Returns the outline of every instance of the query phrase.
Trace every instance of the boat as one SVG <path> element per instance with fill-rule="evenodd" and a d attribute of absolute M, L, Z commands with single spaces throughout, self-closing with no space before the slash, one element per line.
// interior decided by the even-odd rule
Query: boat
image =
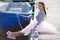
<path fill-rule="evenodd" d="M 29 4 L 29 2 L 13 2 L 13 1 L 6 4 L 2 6 L 0 6 L 0 30 L 7 30 L 8 31 L 8 30 L 16 31 L 17 30 L 18 31 L 18 30 L 21 30 L 26 27 L 30 23 L 30 20 L 31 20 L 31 12 L 32 12 L 32 6 Z M 17 30 L 17 29 L 19 29 Z"/>

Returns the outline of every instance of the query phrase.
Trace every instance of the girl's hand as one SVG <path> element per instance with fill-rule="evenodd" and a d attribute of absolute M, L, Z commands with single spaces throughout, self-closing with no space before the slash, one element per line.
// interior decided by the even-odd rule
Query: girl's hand
<path fill-rule="evenodd" d="M 44 20 L 47 20 L 47 16 L 45 14 Z"/>

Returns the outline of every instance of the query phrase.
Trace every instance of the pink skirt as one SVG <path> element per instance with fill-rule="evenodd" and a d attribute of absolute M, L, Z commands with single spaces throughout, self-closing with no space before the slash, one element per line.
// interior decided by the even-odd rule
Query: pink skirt
<path fill-rule="evenodd" d="M 43 33 L 57 33 L 58 32 L 57 28 L 50 23 L 46 21 L 43 21 L 35 28 L 38 32 Z M 35 26 L 37 23 L 37 21 L 35 21 L 30 23 L 33 23 L 29 25 L 32 27 L 36 27 Z"/>

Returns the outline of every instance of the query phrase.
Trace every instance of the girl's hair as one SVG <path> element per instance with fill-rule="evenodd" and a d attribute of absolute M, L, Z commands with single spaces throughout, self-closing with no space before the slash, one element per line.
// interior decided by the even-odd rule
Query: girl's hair
<path fill-rule="evenodd" d="M 43 4 L 42 5 L 46 16 L 46 12 L 45 5 L 43 2 L 39 2 L 39 4 Z"/>

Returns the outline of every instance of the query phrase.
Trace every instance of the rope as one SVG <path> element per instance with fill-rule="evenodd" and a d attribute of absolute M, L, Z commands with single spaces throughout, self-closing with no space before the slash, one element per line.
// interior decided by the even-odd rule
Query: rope
<path fill-rule="evenodd" d="M 20 21 L 18 14 L 17 13 L 17 17 L 20 28 L 23 29 L 23 28 Z"/>

